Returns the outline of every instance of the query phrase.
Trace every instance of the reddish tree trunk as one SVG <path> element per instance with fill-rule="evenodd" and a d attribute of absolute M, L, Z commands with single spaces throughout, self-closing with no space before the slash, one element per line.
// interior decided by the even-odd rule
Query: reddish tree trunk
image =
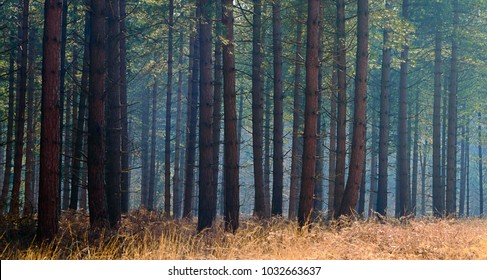
<path fill-rule="evenodd" d="M 41 126 L 40 151 L 39 206 L 37 236 L 39 240 L 52 239 L 58 231 L 59 212 L 58 211 L 60 177 L 59 162 L 60 146 L 59 148 L 60 126 L 59 94 L 60 82 L 61 44 L 60 40 L 61 36 L 61 24 L 62 6 L 60 2 L 55 0 L 46 0 L 44 7 L 44 19 L 42 77 Z"/>
<path fill-rule="evenodd" d="M 318 93 L 319 95 L 318 83 L 319 61 L 318 56 L 319 38 L 320 0 L 308 0 L 307 42 L 306 53 L 306 78 L 305 101 L 304 140 L 301 188 L 298 213 L 299 226 L 303 227 L 309 223 L 313 209 L 313 197 L 315 181 L 317 133 Z"/>
<path fill-rule="evenodd" d="M 363 172 L 364 172 L 364 165 L 366 142 L 365 134 L 366 128 L 366 107 L 367 85 L 368 57 L 368 17 L 369 13 L 368 6 L 368 0 L 358 0 L 357 3 L 358 8 L 357 12 L 358 16 L 356 66 L 355 88 L 354 109 L 354 117 L 352 141 L 352 147 L 349 171 L 346 187 L 339 212 L 339 215 L 351 215 L 356 205 Z"/>

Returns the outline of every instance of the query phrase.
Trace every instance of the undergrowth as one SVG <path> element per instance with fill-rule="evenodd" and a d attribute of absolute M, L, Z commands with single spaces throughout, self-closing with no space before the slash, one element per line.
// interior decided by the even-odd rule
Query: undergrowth
<path fill-rule="evenodd" d="M 77 211 L 62 212 L 58 237 L 51 242 L 39 244 L 35 242 L 35 220 L 29 219 L 2 222 L 0 226 L 0 259 L 41 260 L 64 259 L 68 260 L 153 259 L 296 259 L 356 259 L 360 260 L 371 259 L 487 259 L 487 221 L 479 219 L 411 219 L 404 222 L 393 219 L 364 221 L 359 219 L 351 219 L 339 222 L 313 224 L 311 230 L 297 230 L 297 224 L 285 219 L 276 218 L 264 221 L 249 219 L 243 221 L 238 231 L 234 234 L 225 232 L 221 221 L 217 220 L 214 227 L 198 234 L 195 230 L 196 226 L 195 221 L 183 220 L 176 221 L 164 218 L 161 214 L 139 210 L 124 216 L 120 228 L 114 231 L 91 233 L 87 213 Z"/>

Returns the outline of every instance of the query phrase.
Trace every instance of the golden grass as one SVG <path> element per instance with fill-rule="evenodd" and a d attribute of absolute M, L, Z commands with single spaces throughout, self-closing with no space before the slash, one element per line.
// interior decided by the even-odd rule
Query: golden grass
<path fill-rule="evenodd" d="M 0 236 L 0 259 L 19 259 L 23 260 L 56 259 L 78 260 L 85 259 L 182 259 L 313 259 L 340 260 L 400 259 L 487 259 L 487 220 L 476 219 L 468 220 L 455 220 L 421 219 L 402 222 L 392 219 L 384 222 L 352 220 L 347 221 L 347 226 L 338 227 L 334 224 L 324 225 L 314 225 L 311 231 L 298 231 L 296 225 L 284 219 L 274 219 L 263 222 L 249 220 L 242 222 L 241 228 L 234 234 L 224 232 L 220 222 L 213 228 L 199 234 L 195 234 L 195 223 L 188 221 L 174 221 L 165 219 L 160 215 L 138 210 L 123 218 L 122 225 L 118 231 L 93 234 L 88 232 L 88 216 L 80 212 L 71 212 L 63 213 L 60 225 L 60 236 L 52 242 L 39 245 L 32 241 L 34 228 L 32 222 L 26 224 L 18 223 L 8 229 L 3 227 Z"/>

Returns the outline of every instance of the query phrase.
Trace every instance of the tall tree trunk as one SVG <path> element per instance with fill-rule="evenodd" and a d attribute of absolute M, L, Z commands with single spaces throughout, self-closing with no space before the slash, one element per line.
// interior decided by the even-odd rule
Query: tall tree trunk
<path fill-rule="evenodd" d="M 412 213 L 417 214 L 417 202 L 418 180 L 418 171 L 419 151 L 418 153 L 419 147 L 419 116 L 420 112 L 419 97 L 419 91 L 416 91 L 416 97 L 414 119 L 414 125 L 413 148 L 412 172 L 411 197 L 411 209 Z"/>
<path fill-rule="evenodd" d="M 184 42 L 182 29 L 179 34 L 179 47 L 178 70 L 177 97 L 177 113 L 176 122 L 175 155 L 174 164 L 173 187 L 173 217 L 178 220 L 181 216 L 181 206 L 180 169 L 181 171 L 180 165 L 181 151 L 184 150 L 180 148 L 181 142 L 181 133 L 182 103 L 182 88 L 183 70 L 182 72 L 183 64 L 183 59 L 184 55 L 183 50 Z"/>
<path fill-rule="evenodd" d="M 336 35 L 333 44 L 333 63 L 331 79 L 330 114 L 330 137 L 329 148 L 328 183 L 328 217 L 333 218 L 335 195 L 336 161 L 337 136 L 337 69 L 337 65 L 336 61 L 337 57 L 337 48 Z"/>
<path fill-rule="evenodd" d="M 338 93 L 337 102 L 337 139 L 336 156 L 335 181 L 333 214 L 336 218 L 341 205 L 345 183 L 346 142 L 346 109 L 347 105 L 346 78 L 346 53 L 347 49 L 346 45 L 345 14 L 345 0 L 337 0 L 337 14 L 336 23 L 337 29 L 336 33 L 337 47 L 337 57 L 336 61 Z"/>
<path fill-rule="evenodd" d="M 142 114 L 141 122 L 142 120 L 141 137 L 141 201 L 140 206 L 144 208 L 148 208 L 149 198 L 148 200 L 149 192 L 149 177 L 150 173 L 149 144 L 149 126 L 150 96 L 151 92 L 148 87 L 146 92 L 143 97 L 141 112 Z"/>
<path fill-rule="evenodd" d="M 346 188 L 344 192 L 339 214 L 349 216 L 355 208 L 357 201 L 359 188 L 361 183 L 362 175 L 364 171 L 364 165 L 366 142 L 365 134 L 366 130 L 366 107 L 367 85 L 368 57 L 368 17 L 369 13 L 368 4 L 368 0 L 358 0 L 357 3 L 358 10 L 357 11 L 358 16 L 356 66 L 355 90 L 354 107 L 354 117 L 352 141 L 352 147 L 349 171 Z"/>
<path fill-rule="evenodd" d="M 216 196 L 213 202 L 216 205 L 213 205 L 213 214 L 212 212 L 213 220 L 216 216 L 217 208 L 218 186 L 219 176 L 220 156 L 219 158 L 221 139 L 220 141 L 221 119 L 222 115 L 221 111 L 222 103 L 222 44 L 220 39 L 221 34 L 221 15 L 222 9 L 221 4 L 221 0 L 215 0 L 216 16 L 216 21 L 215 48 L 214 53 L 215 57 L 214 68 L 214 78 L 213 107 L 212 142 L 212 155 L 213 159 L 212 174 L 213 181 L 212 182 L 212 191 Z"/>
<path fill-rule="evenodd" d="M 452 44 L 450 78 L 448 105 L 448 132 L 447 155 L 447 174 L 446 197 L 446 215 L 454 215 L 456 211 L 456 194 L 457 152 L 457 102 L 458 80 L 458 68 L 457 64 L 458 56 L 458 44 L 457 39 L 459 15 L 458 12 L 458 0 L 453 0 L 453 25 Z"/>
<path fill-rule="evenodd" d="M 272 5 L 273 23 L 273 58 L 274 80 L 274 119 L 273 142 L 273 181 L 272 204 L 272 215 L 282 216 L 283 200 L 283 119 L 283 100 L 282 61 L 282 48 L 281 13 L 281 4 L 280 0 L 275 0 Z"/>
<path fill-rule="evenodd" d="M 167 76 L 167 84 L 166 107 L 166 120 L 165 149 L 164 156 L 165 154 L 164 167 L 165 180 L 164 187 L 165 185 L 164 198 L 164 211 L 166 217 L 170 217 L 171 213 L 171 192 L 170 183 L 171 173 L 170 169 L 171 159 L 171 120 L 172 98 L 172 87 L 173 65 L 173 55 L 174 11 L 174 0 L 169 0 L 169 4 L 168 39 L 168 52 L 167 65 L 168 69 Z"/>
<path fill-rule="evenodd" d="M 424 216 L 426 215 L 426 165 L 427 157 L 426 148 L 428 145 L 428 141 L 426 141 L 421 152 L 421 180 L 421 215 Z"/>
<path fill-rule="evenodd" d="M 213 162 L 212 157 L 212 111 L 213 107 L 212 86 L 212 33 L 211 16 L 209 11 L 213 0 L 199 0 L 199 4 L 201 15 L 199 30 L 200 52 L 200 110 L 199 114 L 200 118 L 199 131 L 199 194 L 198 217 L 198 231 L 212 226 L 213 218 L 212 214 L 216 212 L 216 194 L 212 187 L 212 166 Z"/>
<path fill-rule="evenodd" d="M 64 160 L 62 164 L 62 182 L 63 187 L 62 198 L 61 209 L 64 210 L 68 209 L 70 200 L 70 191 L 69 176 L 71 173 L 71 166 L 70 162 L 72 157 L 70 154 L 70 145 L 72 142 L 71 135 L 72 137 L 72 106 L 71 102 L 73 97 L 70 90 L 66 90 L 65 95 L 64 113 L 65 113 L 64 127 L 65 129 L 64 133 L 63 150 L 62 152 Z"/>
<path fill-rule="evenodd" d="M 366 156 L 364 159 L 364 169 L 362 174 L 362 178 L 360 184 L 359 192 L 359 196 L 357 205 L 356 210 L 358 215 L 363 218 L 364 217 L 365 207 L 365 203 L 366 183 Z"/>
<path fill-rule="evenodd" d="M 129 206 L 129 199 L 130 195 L 129 191 L 130 181 L 130 169 L 129 160 L 130 156 L 129 143 L 130 142 L 128 128 L 128 113 L 127 90 L 127 48 L 126 11 L 126 0 L 120 0 L 120 35 L 119 39 L 120 43 L 120 83 L 119 81 L 120 93 L 121 119 L 121 174 L 121 212 L 124 213 L 128 212 Z"/>
<path fill-rule="evenodd" d="M 105 74 L 106 70 L 105 61 L 106 54 L 105 47 L 106 40 L 105 17 L 105 0 L 91 0 L 91 7 L 90 59 L 89 93 L 88 144 L 88 196 L 90 219 L 90 225 L 95 228 L 99 228 L 108 227 L 109 223 L 108 219 L 106 195 L 104 187 L 105 177 L 105 153 L 106 149 L 105 144 Z"/>
<path fill-rule="evenodd" d="M 34 167 L 35 163 L 34 158 L 35 132 L 34 127 L 34 105 L 35 78 L 36 74 L 35 68 L 36 52 L 35 42 L 36 36 L 36 28 L 32 27 L 29 33 L 28 65 L 27 76 L 28 74 L 27 91 L 27 132 L 26 147 L 25 154 L 26 152 L 25 173 L 25 188 L 24 199 L 23 216 L 27 217 L 33 214 L 35 202 L 34 201 Z"/>
<path fill-rule="evenodd" d="M 443 214 L 442 184 L 441 179 L 441 161 L 440 157 L 441 141 L 441 134 L 440 136 L 441 124 L 440 116 L 441 104 L 441 64 L 442 60 L 441 53 L 441 42 L 442 40 L 440 31 L 438 30 L 439 26 L 437 28 L 435 35 L 435 41 L 434 82 L 434 91 L 433 114 L 433 141 L 432 145 L 433 151 L 432 159 L 433 163 L 432 177 L 433 199 L 433 214 L 437 217 L 441 217 Z"/>
<path fill-rule="evenodd" d="M 24 143 L 25 112 L 26 106 L 27 78 L 28 40 L 29 16 L 29 0 L 19 0 L 19 9 L 21 6 L 21 25 L 19 31 L 19 36 L 20 40 L 18 58 L 18 83 L 16 99 L 16 110 L 15 133 L 15 144 L 14 167 L 14 174 L 12 191 L 9 214 L 14 217 L 19 217 L 20 205 L 19 201 L 21 180 Z"/>
<path fill-rule="evenodd" d="M 46 0 L 44 7 L 44 19 L 42 75 L 41 127 L 40 150 L 39 205 L 37 234 L 38 240 L 52 239 L 58 231 L 59 214 L 58 210 L 60 174 L 59 171 L 59 157 L 60 149 L 59 145 L 60 129 L 59 91 L 60 85 L 60 81 L 61 43 L 59 39 L 61 36 L 61 22 L 62 8 L 58 0 Z"/>
<path fill-rule="evenodd" d="M 466 175 L 466 171 L 465 150 L 465 125 L 464 123 L 461 127 L 461 148 L 460 155 L 461 153 L 460 160 L 460 190 L 459 209 L 459 213 L 458 213 L 460 217 L 463 217 L 465 213 L 465 197 Z M 463 107 L 465 110 L 465 103 Z"/>
<path fill-rule="evenodd" d="M 301 184 L 301 189 L 299 201 L 298 220 L 300 227 L 306 226 L 310 221 L 313 209 L 313 199 L 316 170 L 317 129 L 318 98 L 319 92 L 318 84 L 319 66 L 318 52 L 319 44 L 319 38 L 320 0 L 308 0 L 307 40 L 306 55 L 306 77 L 304 135 L 303 158 Z"/>
<path fill-rule="evenodd" d="M 89 50 L 90 26 L 90 16 L 89 12 L 86 12 L 85 17 L 84 36 L 85 40 L 84 41 L 83 60 L 81 78 L 81 87 L 79 95 L 77 123 L 76 126 L 74 143 L 71 182 L 71 191 L 69 208 L 77 210 L 80 183 L 83 176 L 83 171 L 81 166 L 83 155 L 84 140 L 86 109 L 86 101 L 88 93 L 88 77 L 89 57 L 90 59 Z M 81 209 L 81 202 L 80 207 Z"/>
<path fill-rule="evenodd" d="M 224 212 L 225 230 L 235 232 L 239 226 L 239 209 L 240 205 L 239 198 L 239 140 L 237 136 L 236 94 L 235 87 L 235 68 L 233 24 L 233 0 L 222 0 L 222 22 L 225 27 L 225 44 L 223 44 L 223 69 L 224 93 L 223 97 L 224 103 L 224 184 L 225 206 Z"/>
<path fill-rule="evenodd" d="M 399 205 L 396 206 L 396 217 L 407 216 L 411 210 L 410 200 L 411 194 L 409 179 L 408 147 L 409 133 L 407 127 L 408 119 L 407 121 L 408 111 L 408 92 L 407 88 L 408 54 L 409 50 L 408 41 L 403 45 L 403 49 L 401 53 L 401 60 L 399 94 L 398 131 L 397 169 L 397 187 L 399 191 Z M 409 18 L 409 0 L 403 0 L 402 9 L 402 16 L 405 20 Z"/>
<path fill-rule="evenodd" d="M 190 86 L 188 86 L 188 106 L 187 129 L 188 133 L 186 138 L 187 142 L 186 162 L 184 200 L 183 217 L 190 218 L 192 214 L 194 190 L 194 175 L 195 161 L 196 131 L 198 103 L 198 91 L 199 69 L 199 43 L 198 34 L 191 34 L 190 43 L 189 68 L 191 69 L 191 73 L 188 78 Z"/>
<path fill-rule="evenodd" d="M 15 55 L 16 37 L 12 31 L 10 35 L 12 45 L 11 46 L 9 60 L 9 77 L 8 79 L 9 87 L 8 108 L 7 125 L 6 146 L 5 151 L 5 164 L 1 198 L 0 205 L 0 216 L 2 216 L 6 209 L 9 191 L 10 182 L 11 178 L 12 156 L 13 133 L 15 96 L 14 94 L 15 86 L 14 84 L 15 80 L 14 73 L 15 75 Z"/>
<path fill-rule="evenodd" d="M 297 10 L 296 37 L 296 46 L 295 53 L 294 74 L 293 101 L 293 118 L 291 158 L 291 173 L 290 184 L 289 207 L 288 215 L 290 220 L 294 220 L 297 216 L 298 194 L 298 188 L 300 176 L 300 164 L 302 147 L 299 143 L 300 133 L 302 126 L 302 116 L 301 111 L 303 100 L 301 89 L 301 84 L 302 48 L 302 36 L 303 30 L 302 26 L 303 10 L 303 5 L 298 5 Z"/>
<path fill-rule="evenodd" d="M 59 179 L 62 180 L 64 175 L 64 165 L 63 158 L 65 162 L 68 158 L 63 155 L 63 146 L 64 142 L 63 135 L 67 135 L 67 127 L 65 124 L 64 114 L 65 112 L 65 93 L 66 83 L 65 79 L 66 75 L 66 53 L 67 31 L 67 23 L 68 1 L 64 1 L 61 3 L 62 7 L 62 15 L 61 38 L 61 54 L 60 93 L 60 123 L 61 127 L 60 132 L 60 152 L 59 156 L 60 166 L 60 171 L 61 173 Z M 62 204 L 64 198 L 64 194 L 61 200 L 61 192 L 69 192 L 69 186 L 65 185 L 60 180 L 61 188 L 63 188 L 59 190 L 60 194 L 59 206 L 61 207 L 61 202 Z"/>
<path fill-rule="evenodd" d="M 261 14 L 261 0 L 253 0 L 253 21 L 252 70 L 252 131 L 254 171 L 254 185 L 255 189 L 254 202 L 254 212 L 257 217 L 262 218 L 266 217 L 264 194 L 263 154 L 263 95 L 262 82 L 261 80 L 263 76 L 262 69 L 262 59 Z"/>
<path fill-rule="evenodd" d="M 465 159 L 466 179 L 466 217 L 470 217 L 470 120 L 469 120 L 466 125 L 466 135 L 465 146 L 466 144 L 465 153 Z"/>
<path fill-rule="evenodd" d="M 264 181 L 264 199 L 265 217 L 270 217 L 271 209 L 270 201 L 271 167 L 271 143 L 270 129 L 271 131 L 271 114 L 272 116 L 271 95 L 266 93 L 265 97 L 265 106 L 263 111 L 265 112 L 264 131 L 264 137 L 263 135 L 264 143 L 263 167 Z M 262 78 L 261 80 L 263 84 L 265 84 L 263 92 L 267 92 L 270 91 L 271 85 L 271 79 L 266 79 Z M 265 57 L 264 52 L 261 56 Z"/>
<path fill-rule="evenodd" d="M 152 105 L 151 134 L 150 155 L 149 172 L 148 195 L 147 209 L 150 211 L 156 210 L 155 209 L 154 205 L 155 201 L 156 181 L 155 177 L 156 171 L 156 156 L 157 134 L 157 103 L 158 85 L 158 81 L 155 79 L 152 92 Z M 166 216 L 169 213 L 165 212 Z"/>
<path fill-rule="evenodd" d="M 368 214 L 371 218 L 377 210 L 376 206 L 378 202 L 377 198 L 378 196 L 377 187 L 377 181 L 378 169 L 377 160 L 378 150 L 376 146 L 372 144 L 371 150 L 370 161 L 370 193 L 369 197 Z M 371 127 L 372 130 L 371 135 L 371 143 L 376 143 L 377 143 L 377 126 L 375 125 L 377 122 L 377 114 L 374 114 L 374 116 Z"/>

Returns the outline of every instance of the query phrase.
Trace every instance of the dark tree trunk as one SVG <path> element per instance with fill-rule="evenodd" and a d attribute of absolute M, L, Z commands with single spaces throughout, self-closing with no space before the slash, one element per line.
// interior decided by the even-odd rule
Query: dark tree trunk
<path fill-rule="evenodd" d="M 407 78 L 408 64 L 408 56 L 409 48 L 407 43 L 403 45 L 403 49 L 401 53 L 401 60 L 399 94 L 398 130 L 397 168 L 397 181 L 398 185 L 396 187 L 399 191 L 399 203 L 396 207 L 396 217 L 407 216 L 411 211 L 410 199 L 411 195 L 409 180 L 408 147 L 409 132 L 407 128 L 408 104 Z M 408 19 L 409 15 L 409 0 L 403 0 L 402 9 L 402 15 L 404 19 Z"/>
<path fill-rule="evenodd" d="M 79 95 L 77 123 L 75 132 L 74 143 L 71 182 L 71 192 L 69 209 L 77 210 L 80 183 L 83 175 L 83 171 L 81 168 L 81 164 L 83 161 L 83 153 L 86 110 L 86 101 L 88 93 L 88 77 L 89 57 L 90 59 L 89 50 L 90 26 L 90 16 L 89 12 L 86 12 L 85 18 L 84 43 L 83 63 L 81 77 L 81 87 Z"/>
<path fill-rule="evenodd" d="M 458 56 L 458 44 L 457 39 L 459 15 L 458 12 L 458 0 L 453 0 L 453 25 L 452 44 L 450 78 L 448 105 L 448 132 L 447 155 L 447 174 L 446 197 L 446 215 L 454 215 L 456 211 L 456 195 L 457 151 L 457 102 L 458 80 L 458 68 L 457 64 Z"/>
<path fill-rule="evenodd" d="M 124 213 L 128 212 L 129 208 L 130 186 L 130 169 L 129 160 L 130 156 L 129 143 L 130 142 L 128 128 L 128 113 L 127 90 L 127 48 L 126 11 L 126 0 L 120 0 L 120 78 L 120 95 L 121 117 L 121 173 L 121 212 Z"/>
<path fill-rule="evenodd" d="M 280 0 L 275 0 L 272 5 L 273 21 L 273 58 L 274 80 L 274 119 L 273 142 L 273 181 L 272 204 L 272 215 L 282 216 L 283 200 L 283 119 L 283 100 L 282 61 L 282 48 L 281 13 L 281 4 Z"/>
<path fill-rule="evenodd" d="M 264 143 L 263 165 L 264 183 L 264 199 L 265 217 L 270 217 L 271 210 L 270 199 L 270 193 L 271 175 L 270 177 L 271 169 L 271 138 L 270 134 L 271 128 L 271 114 L 272 116 L 271 95 L 266 93 L 265 97 L 265 106 L 263 111 L 265 112 L 264 131 L 264 137 L 263 135 Z M 263 92 L 267 92 L 271 90 L 271 79 L 266 79 L 262 78 L 261 80 L 263 84 L 265 84 Z M 264 52 L 261 57 L 265 57 Z"/>
<path fill-rule="evenodd" d="M 226 42 L 223 46 L 223 68 L 224 90 L 223 94 L 224 106 L 224 191 L 225 199 L 224 218 L 226 231 L 236 231 L 239 226 L 239 209 L 240 205 L 239 198 L 239 140 L 237 136 L 237 130 L 236 126 L 237 122 L 236 107 L 235 74 L 234 42 L 233 27 L 233 0 L 222 0 L 222 22 L 225 27 L 225 32 L 224 37 Z"/>
<path fill-rule="evenodd" d="M 366 142 L 365 134 L 366 130 L 366 107 L 367 85 L 368 57 L 368 17 L 369 13 L 368 4 L 368 0 L 358 0 L 357 3 L 358 10 L 357 11 L 358 16 L 356 66 L 355 90 L 354 107 L 354 117 L 351 155 L 349 171 L 346 188 L 344 192 L 342 201 L 338 216 L 343 215 L 352 215 L 356 205 L 363 172 L 364 172 L 364 165 Z"/>
<path fill-rule="evenodd" d="M 336 35 L 333 44 L 333 62 L 331 80 L 330 85 L 331 85 L 330 108 L 330 140 L 329 145 L 328 180 L 328 218 L 333 218 L 335 195 L 336 162 L 337 124 L 337 65 L 336 61 L 337 57 L 337 48 Z"/>
<path fill-rule="evenodd" d="M 372 143 L 370 159 L 370 193 L 369 198 L 368 213 L 369 217 L 373 216 L 377 210 L 376 208 L 378 200 L 377 199 L 378 195 L 377 190 L 377 181 L 378 169 L 377 160 L 378 150 L 375 144 L 377 141 L 377 125 L 375 125 L 377 122 L 377 114 L 374 114 L 374 116 L 371 127 L 372 131 L 371 134 L 371 143 Z"/>
<path fill-rule="evenodd" d="M 143 208 L 148 208 L 149 198 L 148 200 L 149 192 L 149 177 L 150 173 L 149 171 L 150 167 L 149 150 L 149 129 L 150 95 L 150 90 L 148 87 L 146 94 L 141 98 L 143 98 L 141 111 L 142 115 L 141 142 L 141 201 L 140 206 Z"/>
<path fill-rule="evenodd" d="M 106 53 L 105 48 L 106 40 L 105 23 L 106 11 L 105 0 L 96 1 L 92 0 L 91 5 L 90 61 L 89 93 L 88 144 L 88 196 L 90 219 L 90 225 L 95 228 L 109 227 L 106 196 L 104 187 L 105 177 L 105 153 L 106 149 L 105 142 L 105 74 L 106 70 L 105 61 Z"/>
<path fill-rule="evenodd" d="M 301 85 L 302 48 L 302 35 L 303 31 L 302 25 L 303 9 L 303 5 L 298 5 L 297 10 L 296 37 L 296 47 L 295 54 L 294 75 L 293 100 L 293 131 L 291 157 L 291 174 L 290 183 L 289 206 L 288 216 L 290 220 L 294 220 L 297 216 L 298 194 L 298 188 L 300 176 L 300 163 L 302 151 L 302 146 L 299 144 L 300 132 L 302 128 L 302 116 L 301 111 L 303 100 Z"/>
<path fill-rule="evenodd" d="M 19 0 L 19 9 L 21 6 L 21 25 L 19 31 L 19 36 L 20 40 L 18 58 L 18 69 L 17 71 L 18 83 L 16 99 L 16 110 L 15 133 L 15 144 L 14 167 L 14 174 L 12 191 L 9 214 L 14 217 L 19 217 L 20 205 L 19 203 L 22 169 L 24 142 L 25 113 L 26 105 L 27 79 L 28 39 L 29 17 L 29 0 Z"/>
<path fill-rule="evenodd" d="M 426 169 L 427 157 L 426 148 L 428 145 L 428 141 L 426 141 L 421 152 L 422 153 L 421 158 L 421 209 L 421 215 L 424 216 L 426 215 Z"/>
<path fill-rule="evenodd" d="M 191 70 L 191 73 L 188 77 L 188 82 L 191 81 L 188 87 L 188 97 L 189 95 L 188 106 L 187 129 L 188 132 L 186 140 L 187 140 L 186 163 L 184 200 L 183 217 L 190 218 L 192 214 L 194 190 L 194 174 L 195 162 L 196 130 L 198 106 L 198 91 L 199 69 L 199 44 L 198 33 L 191 35 L 190 42 L 190 47 L 189 66 Z"/>
<path fill-rule="evenodd" d="M 222 44 L 220 38 L 221 34 L 221 15 L 222 9 L 221 4 L 221 0 L 215 0 L 216 16 L 216 22 L 215 47 L 214 54 L 215 58 L 214 67 L 214 79 L 213 107 L 212 142 L 212 155 L 213 159 L 212 172 L 212 191 L 216 196 L 213 202 L 216 204 L 212 206 L 214 212 L 212 213 L 213 219 L 215 219 L 217 210 L 217 204 L 220 158 L 219 156 L 220 152 L 220 143 L 221 145 L 220 137 L 221 119 L 222 115 L 221 111 L 222 103 Z"/>
<path fill-rule="evenodd" d="M 183 50 L 184 43 L 183 36 L 183 31 L 180 31 L 179 38 L 179 47 L 178 70 L 177 99 L 177 110 L 176 125 L 175 154 L 174 165 L 173 188 L 173 217 L 178 220 L 181 216 L 181 205 L 180 170 L 181 170 L 180 165 L 181 151 L 184 150 L 180 148 L 181 142 L 181 126 L 182 110 L 181 106 L 182 102 L 182 88 L 183 70 L 182 72 L 183 64 L 183 59 L 184 55 Z"/>
<path fill-rule="evenodd" d="M 156 125 L 157 117 L 157 103 L 158 85 L 158 81 L 156 80 L 153 85 L 152 96 L 151 133 L 150 155 L 149 172 L 148 195 L 147 210 L 151 211 L 155 210 L 154 204 L 155 202 L 155 198 L 156 182 L 155 178 L 156 170 L 156 156 L 157 134 L 157 123 Z M 166 216 L 169 212 L 165 212 Z"/>
<path fill-rule="evenodd" d="M 465 159 L 466 179 L 466 210 L 465 208 L 466 213 L 466 217 L 469 217 L 470 213 L 470 120 L 469 120 L 466 125 L 466 133 L 465 146 L 466 144 L 465 153 Z"/>
<path fill-rule="evenodd" d="M 319 64 L 318 54 L 319 42 L 319 38 L 320 0 L 308 0 L 307 40 L 306 55 L 306 76 L 304 134 L 303 159 L 301 183 L 301 188 L 298 213 L 298 219 L 300 227 L 306 226 L 310 221 L 313 209 L 313 199 L 316 170 L 317 130 L 318 100 L 319 90 L 318 86 Z"/>
<path fill-rule="evenodd" d="M 27 132 L 26 147 L 25 154 L 26 152 L 25 173 L 25 188 L 24 199 L 23 216 L 28 217 L 34 213 L 34 170 L 35 161 L 34 157 L 35 134 L 34 125 L 35 111 L 34 104 L 35 79 L 36 75 L 35 67 L 36 51 L 35 43 L 36 35 L 36 28 L 32 27 L 29 33 L 28 67 L 27 73 L 28 77 L 27 90 Z"/>
<path fill-rule="evenodd" d="M 61 38 L 61 54 L 60 93 L 60 127 L 61 125 L 59 142 L 60 144 L 60 152 L 59 156 L 60 166 L 60 171 L 61 173 L 59 179 L 62 180 L 64 175 L 64 163 L 67 159 L 63 153 L 63 149 L 64 141 L 63 135 L 67 135 L 67 127 L 65 124 L 64 114 L 65 112 L 65 93 L 66 83 L 65 79 L 66 75 L 66 53 L 67 31 L 67 23 L 68 1 L 62 1 L 62 15 Z M 65 205 L 61 205 L 64 201 L 65 196 L 64 193 L 69 193 L 69 186 L 63 184 L 60 180 L 61 189 L 59 190 L 60 194 L 60 207 Z M 64 194 L 61 200 L 61 192 Z"/>
<path fill-rule="evenodd" d="M 364 217 L 365 207 L 365 203 L 366 183 L 366 159 L 364 156 L 364 169 L 362 174 L 362 178 L 360 184 L 359 193 L 359 197 L 357 205 L 357 214 L 361 217 L 363 218 Z"/>
<path fill-rule="evenodd" d="M 216 194 L 213 189 L 212 184 L 212 166 L 213 162 L 212 157 L 212 115 L 213 111 L 212 80 L 212 33 L 211 16 L 209 11 L 212 3 L 212 0 L 199 0 L 199 7 L 201 12 L 201 16 L 199 28 L 200 54 L 200 84 L 199 141 L 199 194 L 198 217 L 198 231 L 212 226 L 213 218 L 212 214 L 216 212 Z"/>
<path fill-rule="evenodd" d="M 63 124 L 65 129 L 64 130 L 63 152 L 62 152 L 64 160 L 62 164 L 62 184 L 63 188 L 61 209 L 64 210 L 68 209 L 70 200 L 70 190 L 69 177 L 71 173 L 71 164 L 70 145 L 72 142 L 71 135 L 72 137 L 72 107 L 71 103 L 72 99 L 71 92 L 70 90 L 66 90 L 65 95 L 65 102 L 64 107 L 65 119 Z"/>
<path fill-rule="evenodd" d="M 14 110 L 15 94 L 14 96 L 15 84 L 14 86 L 15 78 L 14 76 L 15 72 L 15 55 L 16 37 L 12 31 L 10 35 L 12 42 L 9 59 L 9 77 L 8 79 L 9 87 L 8 108 L 6 142 L 5 155 L 5 162 L 3 182 L 2 188 L 2 192 L 0 204 L 0 216 L 2 216 L 6 209 L 10 183 L 11 176 L 12 158 L 12 154 L 14 115 Z"/>
<path fill-rule="evenodd" d="M 336 215 L 340 208 L 344 190 L 345 180 L 346 145 L 346 109 L 347 105 L 346 80 L 346 54 L 347 48 L 346 44 L 345 15 L 345 0 L 337 0 L 337 14 L 336 23 L 337 29 L 336 33 L 337 39 L 337 57 L 336 61 L 338 93 L 337 102 L 337 136 L 336 159 L 335 178 L 334 201 L 332 212 L 335 217 L 339 217 Z"/>
<path fill-rule="evenodd" d="M 433 214 L 437 217 L 441 217 L 443 214 L 442 182 L 441 181 L 441 159 L 440 161 L 441 137 L 440 133 L 441 125 L 440 115 L 441 105 L 441 64 L 442 60 L 441 55 L 441 42 L 442 40 L 440 31 L 436 29 L 435 38 L 435 51 L 434 72 L 434 91 L 433 114 L 433 141 L 432 145 L 433 153 L 432 157 L 433 164 L 432 177 L 433 199 Z"/>
<path fill-rule="evenodd" d="M 59 160 L 60 148 L 59 144 L 60 130 L 60 111 L 58 106 L 59 102 L 61 49 L 61 43 L 59 39 L 61 36 L 61 23 L 62 7 L 58 1 L 54 0 L 46 0 L 44 7 L 43 61 L 42 66 L 42 80 L 41 123 L 40 158 L 39 199 L 39 207 L 37 236 L 39 240 L 52 239 L 58 231 L 59 212 L 58 212 L 60 176 L 59 169 Z"/>
<path fill-rule="evenodd" d="M 459 209 L 459 213 L 458 213 L 460 217 L 463 217 L 465 213 L 465 197 L 466 175 L 466 170 L 465 151 L 465 124 L 461 126 L 461 148 L 460 155 L 461 153 L 460 160 L 460 190 Z M 463 107 L 465 110 L 465 103 Z"/>
<path fill-rule="evenodd" d="M 254 185 L 255 189 L 254 202 L 254 212 L 257 217 L 262 218 L 266 217 L 264 194 L 263 154 L 263 95 L 262 82 L 261 80 L 263 76 L 262 69 L 262 58 L 261 15 L 261 0 L 253 0 L 253 11 L 254 9 L 253 20 L 252 73 L 252 137 L 254 177 Z"/>
<path fill-rule="evenodd" d="M 164 210 L 166 218 L 171 216 L 171 189 L 170 185 L 171 173 L 170 169 L 171 159 L 171 120 L 172 98 L 172 87 L 173 65 L 173 55 L 174 11 L 174 0 L 169 0 L 169 4 L 168 39 L 167 75 L 167 84 L 166 107 L 166 120 L 165 149 L 164 156 L 165 154 L 164 167 L 165 180 L 164 183 Z"/>

